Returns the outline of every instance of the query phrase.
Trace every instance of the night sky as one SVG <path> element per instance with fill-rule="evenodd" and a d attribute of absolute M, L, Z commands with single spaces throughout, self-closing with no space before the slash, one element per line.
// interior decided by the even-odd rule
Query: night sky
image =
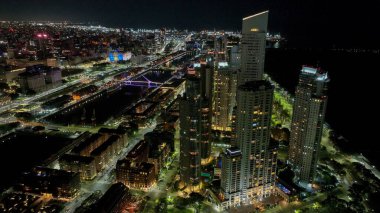
<path fill-rule="evenodd" d="M 268 9 L 270 10 L 270 23 L 269 30 L 273 32 L 282 32 L 294 45 L 331 47 L 335 45 L 339 47 L 365 47 L 380 48 L 379 38 L 380 34 L 378 24 L 380 17 L 380 8 L 374 0 L 365 0 L 352 2 L 337 0 L 64 0 L 60 1 L 48 0 L 0 0 L 0 20 L 47 20 L 58 21 L 65 20 L 77 22 L 81 21 L 88 22 L 96 22 L 105 26 L 143 28 L 174 27 L 180 29 L 220 29 L 239 30 L 241 26 L 241 18 L 248 15 Z"/>

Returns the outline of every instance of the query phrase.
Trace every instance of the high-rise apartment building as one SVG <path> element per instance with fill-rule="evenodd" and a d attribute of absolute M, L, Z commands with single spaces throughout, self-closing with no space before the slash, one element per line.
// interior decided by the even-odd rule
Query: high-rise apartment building
<path fill-rule="evenodd" d="M 289 162 L 293 167 L 297 180 L 306 183 L 311 183 L 314 179 L 320 146 L 327 101 L 327 84 L 329 80 L 327 72 L 320 69 L 304 66 L 301 71 L 298 85 L 296 89 L 291 128 L 289 155 Z"/>
<path fill-rule="evenodd" d="M 214 85 L 212 107 L 213 118 L 212 121 L 212 129 L 222 131 L 231 131 L 232 114 L 233 108 L 236 103 L 236 72 L 231 68 L 227 62 L 219 62 L 214 72 Z"/>
<path fill-rule="evenodd" d="M 213 69 L 206 64 L 195 63 L 194 68 L 189 70 L 186 80 L 186 87 L 184 96 L 180 100 L 180 171 L 181 181 L 192 190 L 197 190 L 195 186 L 199 186 L 201 170 L 201 165 L 210 163 L 211 155 L 210 133 L 211 129 L 211 106 Z"/>
<path fill-rule="evenodd" d="M 181 180 L 186 186 L 190 187 L 197 186 L 200 182 L 201 165 L 200 140 L 200 106 L 201 108 L 200 82 L 201 82 L 199 78 L 195 76 L 188 76 L 186 83 L 186 92 L 180 100 L 180 176 Z"/>
<path fill-rule="evenodd" d="M 240 152 L 239 162 L 235 158 L 236 164 L 240 164 L 240 168 L 239 172 L 234 171 L 231 165 L 231 156 L 223 154 L 222 175 L 222 189 L 223 207 L 228 208 L 234 206 L 247 205 L 252 204 L 272 194 L 274 190 L 274 174 L 276 167 L 276 152 L 269 149 L 270 137 L 270 129 L 274 87 L 267 81 L 263 80 L 264 59 L 265 49 L 265 38 L 268 16 L 268 11 L 243 18 L 243 27 L 241 61 L 241 69 L 238 75 L 238 84 L 236 100 L 236 107 L 233 114 L 233 144 L 237 146 L 232 152 L 236 153 Z M 230 180 L 239 180 L 238 186 L 234 186 L 235 182 Z"/>
<path fill-rule="evenodd" d="M 230 67 L 234 70 L 238 70 L 240 68 L 241 60 L 240 48 L 238 44 L 233 43 L 231 46 L 227 46 L 227 57 Z"/>
<path fill-rule="evenodd" d="M 273 96 L 273 86 L 267 81 L 260 80 L 262 81 L 253 81 L 247 82 L 243 85 L 239 86 L 237 96 L 236 134 L 236 142 L 242 153 L 241 185 L 242 191 L 242 199 L 248 199 L 247 201 L 241 200 L 245 203 L 250 203 L 252 199 L 258 199 L 267 196 L 268 190 L 263 188 L 263 186 L 268 184 L 265 182 L 267 173 L 265 172 L 267 161 L 267 155 L 270 138 L 270 126 L 272 110 Z"/>
<path fill-rule="evenodd" d="M 226 206 L 236 206 L 240 205 L 240 196 L 241 192 L 240 183 L 241 157 L 241 150 L 237 147 L 233 147 L 226 149 L 222 155 L 222 173 L 223 177 L 221 180 L 221 188 L 223 192 L 222 196 L 224 201 L 225 200 L 227 201 L 223 204 Z"/>
<path fill-rule="evenodd" d="M 267 11 L 243 18 L 242 34 L 241 43 L 241 69 L 238 75 L 238 85 L 243 85 L 246 81 L 262 80 L 263 76 L 265 58 L 266 38 L 268 18 L 268 11 Z"/>

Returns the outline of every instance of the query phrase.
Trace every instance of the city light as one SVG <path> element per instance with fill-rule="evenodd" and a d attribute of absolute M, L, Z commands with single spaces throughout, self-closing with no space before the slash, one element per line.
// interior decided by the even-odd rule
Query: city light
<path fill-rule="evenodd" d="M 335 3 L 321 9 L 318 2 L 290 8 L 287 3 L 240 4 L 238 0 L 229 4 L 191 1 L 178 5 L 161 0 L 157 3 L 147 2 L 141 8 L 138 1 L 132 6 L 127 1 L 115 0 L 116 4 L 96 4 L 87 0 L 83 0 L 84 8 L 75 3 L 47 1 L 43 4 L 44 12 L 35 1 L 19 3 L 16 15 L 13 4 L 2 4 L 1 16 L 12 20 L 16 17 L 23 21 L 0 21 L 0 164 L 4 169 L 0 186 L 0 212 L 192 212 L 379 212 L 379 166 L 374 159 L 378 145 L 366 137 L 374 133 L 368 129 L 360 132 L 356 123 L 369 127 L 366 122 L 358 122 L 368 112 L 372 112 L 363 94 L 372 93 L 369 81 L 372 77 L 361 79 L 360 70 L 375 70 L 380 52 L 375 46 L 378 28 L 367 26 L 376 10 L 355 16 L 355 20 L 338 10 L 342 5 Z M 342 21 L 361 23 L 363 31 L 339 34 L 346 24 Z M 203 7 L 220 12 L 229 9 L 228 18 L 242 22 L 229 21 L 213 12 L 200 13 Z M 30 21 L 30 13 L 37 20 L 72 20 L 68 21 Z M 272 11 L 258 11 L 257 8 L 268 8 Z M 94 13 L 94 11 L 113 11 L 109 13 Z M 372 36 L 365 39 L 357 34 Z M 353 113 L 346 115 L 342 109 Z M 251 15 L 245 16 L 253 8 Z"/>

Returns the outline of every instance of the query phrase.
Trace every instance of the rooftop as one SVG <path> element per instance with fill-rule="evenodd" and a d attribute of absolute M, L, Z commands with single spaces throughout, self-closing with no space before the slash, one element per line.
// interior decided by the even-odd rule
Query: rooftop
<path fill-rule="evenodd" d="M 329 81 L 328 72 L 318 67 L 318 68 L 313 67 L 305 65 L 304 65 L 301 70 L 301 74 L 313 75 L 317 81 Z"/>
<path fill-rule="evenodd" d="M 92 134 L 91 136 L 86 139 L 72 150 L 73 153 L 79 153 L 91 144 L 100 139 L 101 136 L 102 138 L 102 135 L 97 133 L 96 134 Z"/>
<path fill-rule="evenodd" d="M 122 159 L 117 162 L 118 167 L 125 168 L 130 169 L 128 168 L 144 171 L 149 171 L 153 169 L 154 168 L 154 164 L 146 162 L 134 162 L 130 160 L 126 159 Z"/>
<path fill-rule="evenodd" d="M 101 145 L 95 149 L 91 152 L 91 155 L 98 155 L 100 154 L 104 151 L 110 146 L 118 140 L 120 139 L 120 137 L 116 135 L 113 135 Z"/>
<path fill-rule="evenodd" d="M 241 155 L 241 150 L 237 147 L 231 147 L 226 149 L 226 154 L 231 157 L 236 157 Z"/>
<path fill-rule="evenodd" d="M 266 11 L 259 13 L 243 18 L 243 23 L 242 32 L 245 33 L 265 33 L 267 32 L 268 18 L 269 11 Z"/>
<path fill-rule="evenodd" d="M 72 162 L 75 161 L 87 164 L 91 164 L 89 163 L 93 162 L 94 158 L 92 157 L 86 156 L 74 155 L 70 154 L 67 154 L 63 155 L 60 159 L 60 161 Z"/>
<path fill-rule="evenodd" d="M 239 90 L 248 91 L 266 90 L 272 89 L 274 88 L 272 84 L 268 81 L 264 80 L 259 80 L 257 81 L 251 81 L 245 82 L 245 84 L 239 86 Z"/>

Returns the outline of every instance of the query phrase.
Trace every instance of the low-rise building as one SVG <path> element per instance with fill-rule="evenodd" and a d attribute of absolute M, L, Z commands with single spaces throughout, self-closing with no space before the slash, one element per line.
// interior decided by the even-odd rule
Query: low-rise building
<path fill-rule="evenodd" d="M 36 72 L 33 73 L 29 72 L 26 72 L 19 74 L 19 83 L 21 88 L 23 92 L 27 92 L 28 90 L 32 90 L 36 92 L 40 92 L 44 90 L 45 90 L 46 83 L 45 80 L 45 76 L 42 74 L 44 73 Z"/>
<path fill-rule="evenodd" d="M 7 67 L 0 66 L 0 82 L 4 83 L 8 83 L 17 80 L 19 75 L 20 74 L 24 72 L 25 72 L 25 68 L 16 67 L 12 66 L 5 66 Z"/>
<path fill-rule="evenodd" d="M 20 86 L 23 91 L 26 92 L 29 90 L 35 91 L 36 92 L 40 92 L 61 85 L 62 80 L 61 69 L 38 64 L 39 65 L 35 65 L 27 67 L 26 68 L 25 72 L 23 72 L 18 75 L 19 81 Z"/>
<path fill-rule="evenodd" d="M 116 178 L 118 182 L 122 182 L 123 183 L 127 186 L 131 188 L 141 189 L 146 190 L 150 188 L 156 181 L 156 177 L 154 169 L 154 164 L 145 162 L 135 162 L 127 159 L 123 159 L 118 161 L 116 167 Z"/>
<path fill-rule="evenodd" d="M 135 121 L 139 126 L 139 127 L 143 127 L 148 119 L 153 117 L 160 108 L 158 102 L 147 101 L 144 101 L 140 102 L 130 109 L 127 113 L 126 119 Z"/>
<path fill-rule="evenodd" d="M 107 135 L 97 134 L 93 134 L 90 136 L 85 140 L 73 149 L 71 152 L 78 155 L 86 156 L 90 156 L 90 153 L 105 142 L 107 137 L 105 136 Z"/>
<path fill-rule="evenodd" d="M 105 136 L 109 137 L 113 135 L 116 135 L 120 137 L 122 148 L 126 147 L 128 144 L 128 140 L 127 131 L 123 129 L 117 128 L 119 129 L 102 128 L 100 128 L 97 132 L 103 135 L 107 135 Z"/>
<path fill-rule="evenodd" d="M 96 175 L 96 169 L 95 160 L 93 157 L 76 155 L 66 154 L 59 159 L 60 168 L 66 171 L 73 172 L 78 172 L 80 175 L 80 179 L 83 180 L 92 180 Z"/>
<path fill-rule="evenodd" d="M 88 209 L 87 213 L 92 213 L 96 212 L 101 213 L 117 213 L 124 212 L 125 210 L 125 206 L 129 203 L 127 202 L 131 199 L 131 195 L 128 188 L 124 185 L 121 183 L 116 183 L 111 186 L 101 198 Z"/>
<path fill-rule="evenodd" d="M 115 154 L 116 154 L 120 153 L 121 149 L 121 142 L 120 137 L 116 135 L 113 135 L 107 139 L 104 143 L 92 151 L 90 155 L 95 158 L 96 168 L 97 172 L 99 172 L 105 168 L 105 167 Z"/>
<path fill-rule="evenodd" d="M 149 148 L 148 144 L 145 140 L 141 140 L 128 154 L 126 157 L 126 159 L 127 159 L 134 162 L 147 162 L 148 160 Z"/>
<path fill-rule="evenodd" d="M 78 192 L 80 188 L 80 177 L 78 173 L 70 172 L 42 167 L 36 167 L 31 170 L 27 172 L 22 173 L 21 178 L 19 182 L 15 188 L 20 190 L 24 192 L 40 194 L 50 194 L 57 198 L 71 198 L 75 197 Z"/>

